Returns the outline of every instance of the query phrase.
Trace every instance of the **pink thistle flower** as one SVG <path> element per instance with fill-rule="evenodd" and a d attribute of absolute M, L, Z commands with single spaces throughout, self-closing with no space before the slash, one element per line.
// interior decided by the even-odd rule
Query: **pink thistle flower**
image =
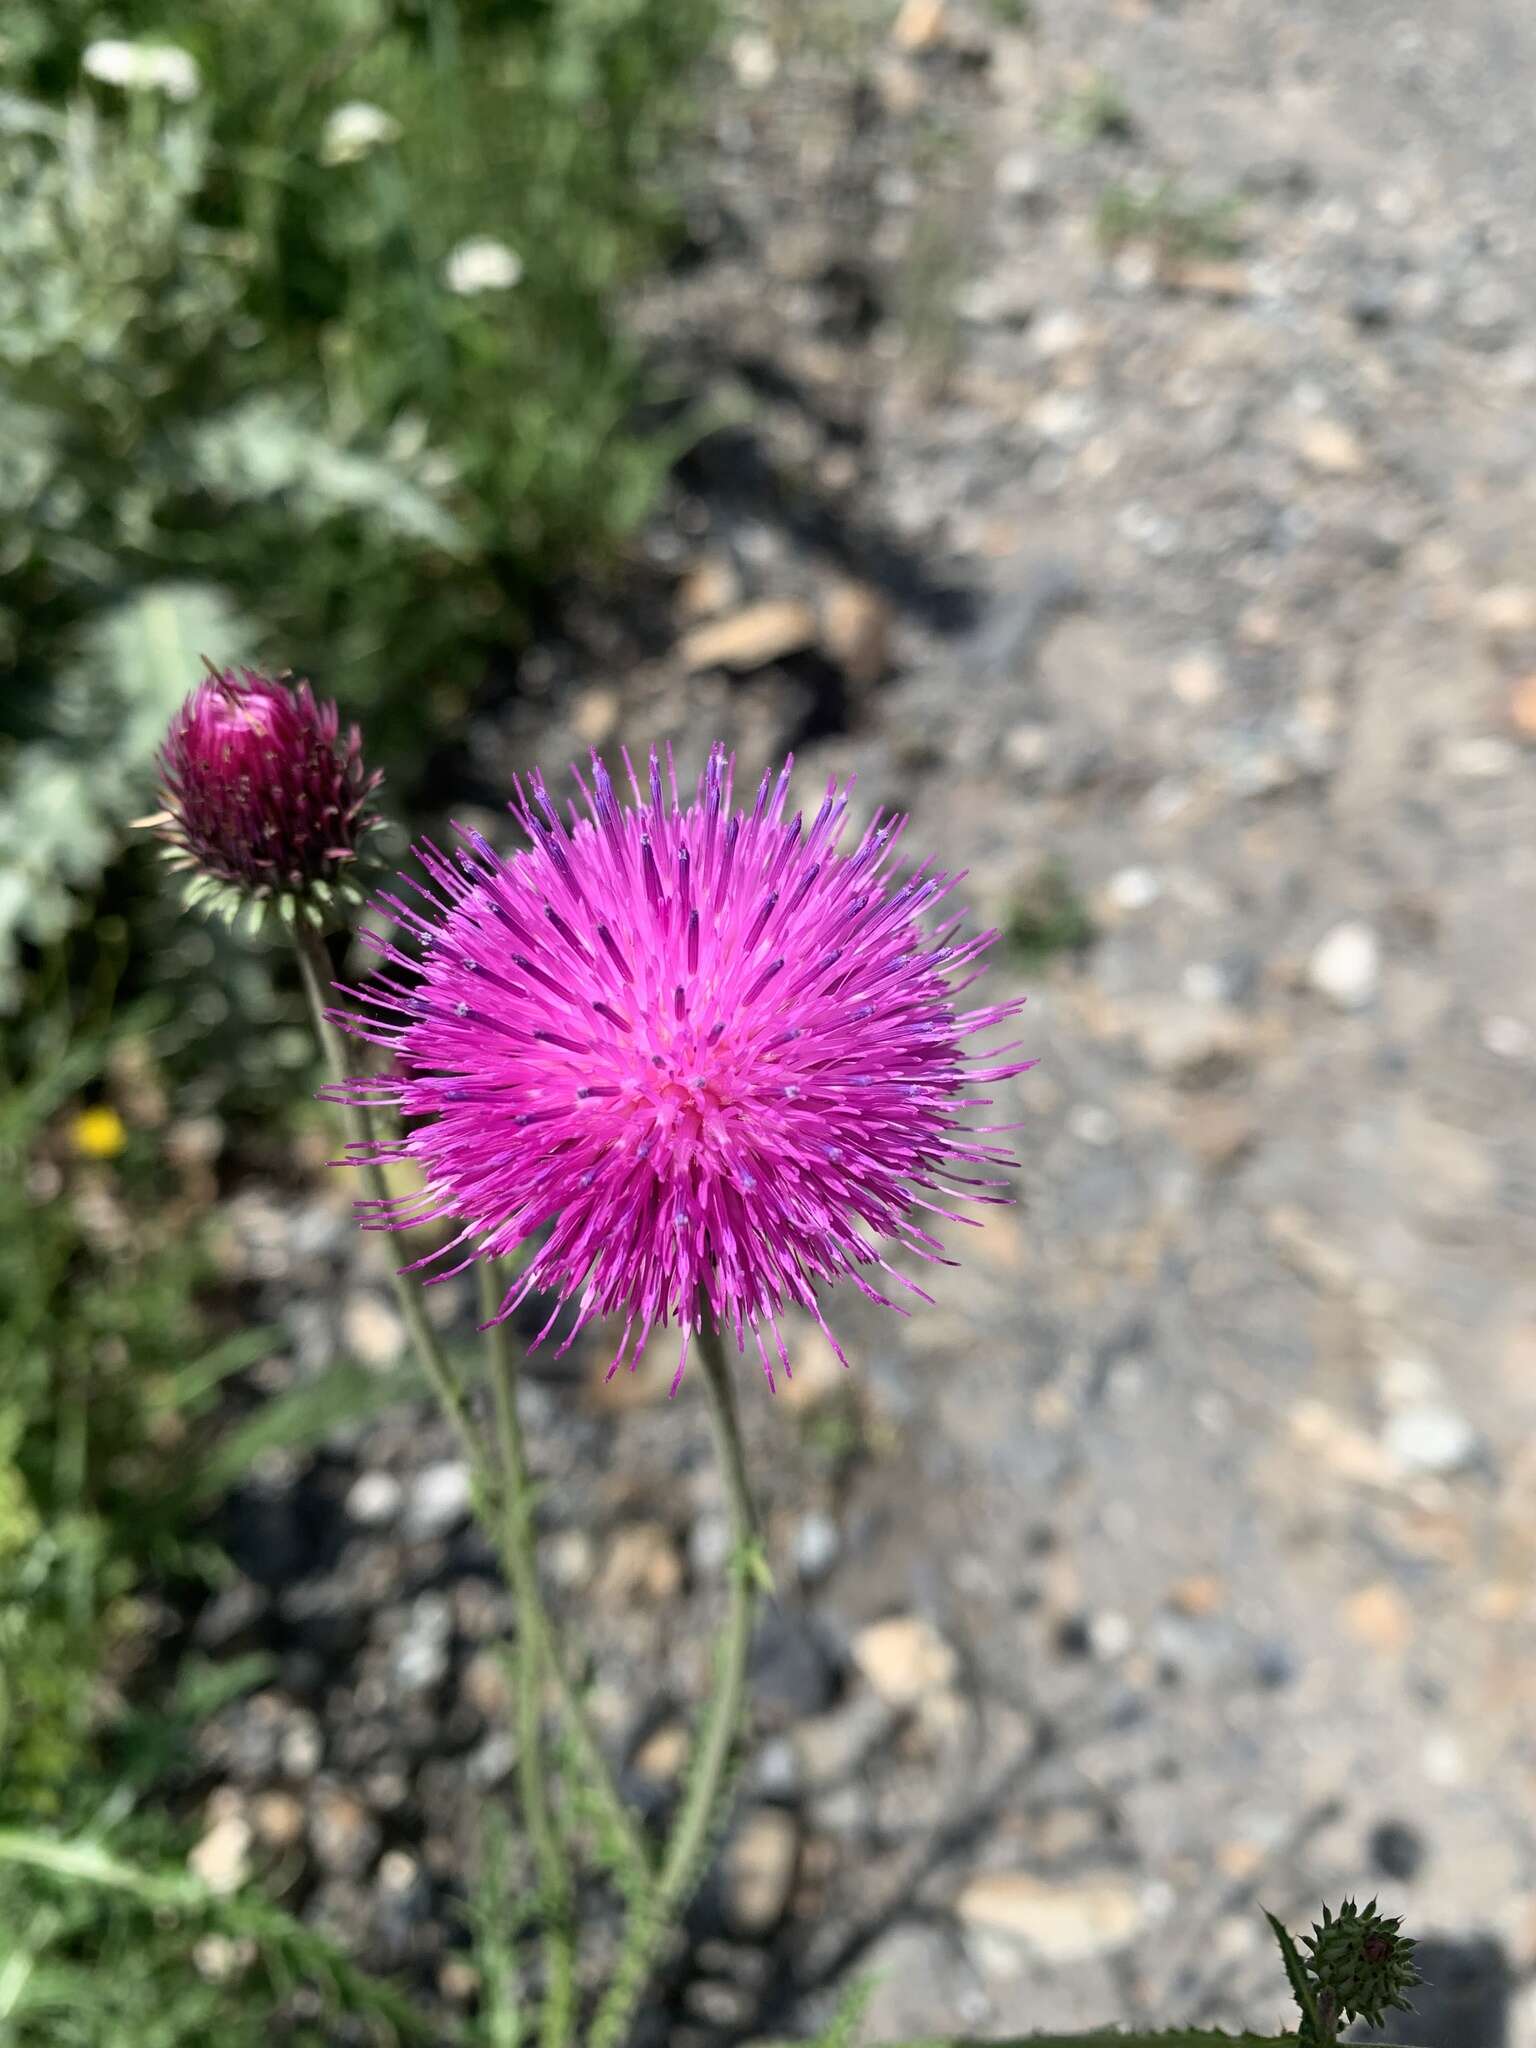
<path fill-rule="evenodd" d="M 1016 1163 L 994 1144 L 999 1125 L 968 1126 L 963 1114 L 990 1101 L 973 1091 L 1035 1064 L 961 1052 L 961 1039 L 1013 1015 L 1019 1002 L 960 1012 L 954 1005 L 996 932 L 962 939 L 963 912 L 930 931 L 921 922 L 959 880 L 924 863 L 900 882 L 890 871 L 904 820 L 877 818 L 851 853 L 840 852 L 849 795 L 833 781 L 812 823 L 783 817 L 790 770 L 764 777 L 750 812 L 731 811 L 733 764 L 717 746 L 686 810 L 651 752 L 646 796 L 625 753 L 635 806 L 624 809 L 598 756 L 563 821 L 536 771 L 511 805 L 532 846 L 507 858 L 465 826 L 453 858 L 426 842 L 415 849 L 428 880 L 407 882 L 418 902 L 380 896 L 409 952 L 375 932 L 360 934 L 388 963 L 334 1020 L 392 1053 L 389 1074 L 346 1082 L 341 1098 L 399 1109 L 409 1128 L 371 1156 L 414 1161 L 425 1182 L 420 1194 L 359 1205 L 366 1228 L 408 1228 L 450 1217 L 461 1226 L 447 1247 L 417 1265 L 456 1259 L 451 1273 L 537 1240 L 496 1321 L 538 1289 L 556 1297 L 540 1342 L 567 1303 L 577 1310 L 562 1351 L 594 1316 L 623 1313 L 625 1330 L 608 1375 L 636 1361 L 653 1326 L 674 1322 L 684 1331 L 674 1391 L 700 1318 L 755 1341 L 772 1387 L 765 1326 L 787 1375 L 791 1368 L 777 1318 L 797 1302 L 823 1327 L 815 1285 L 848 1277 L 873 1302 L 895 1306 L 865 1275 L 872 1269 L 931 1301 L 887 1262 L 882 1243 L 949 1265 L 923 1216 L 961 1221 L 950 1201 L 1005 1202 L 985 1170 Z"/>
<path fill-rule="evenodd" d="M 362 838 L 379 822 L 370 802 L 382 778 L 362 766 L 360 733 L 354 725 L 343 738 L 336 704 L 317 702 L 307 681 L 292 688 L 247 669 L 241 673 L 211 671 L 175 715 L 158 758 L 163 811 L 149 821 L 168 842 L 174 866 L 195 872 L 188 900 L 213 897 L 232 914 L 243 902 L 277 900 L 285 910 L 319 916 L 342 891 Z"/>

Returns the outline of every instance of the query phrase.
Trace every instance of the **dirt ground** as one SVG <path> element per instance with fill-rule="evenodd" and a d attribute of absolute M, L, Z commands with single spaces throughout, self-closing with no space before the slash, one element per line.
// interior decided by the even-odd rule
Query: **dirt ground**
<path fill-rule="evenodd" d="M 1007 931 L 989 986 L 1031 996 L 1022 1029 L 1042 1065 L 1001 1091 L 1024 1125 L 1019 1209 L 995 1214 L 910 1322 L 837 1299 L 849 1381 L 804 1331 L 794 1393 L 744 1388 L 782 1593 L 758 1649 L 759 1729 L 734 1832 L 655 2031 L 683 2048 L 809 2030 L 839 1981 L 874 1974 L 870 2036 L 1122 2023 L 1279 2024 L 1285 2005 L 1256 1902 L 1304 1922 L 1322 1899 L 1376 1892 L 1441 1946 L 1421 2037 L 1444 2048 L 1536 2048 L 1536 152 L 1536 13 L 1516 1 L 916 0 L 764 0 L 726 40 L 688 180 L 688 256 L 633 312 L 692 436 L 620 603 L 584 602 L 483 705 L 465 739 L 457 812 L 485 825 L 497 788 L 532 758 L 554 776 L 588 745 L 672 739 L 689 774 L 719 736 L 757 770 L 793 744 L 804 791 L 856 769 L 862 800 L 910 810 L 909 846 L 970 870 L 969 901 Z M 252 1817 L 256 1855 L 289 1856 L 293 1898 L 451 2000 L 471 1996 L 450 1907 L 475 1806 L 510 1776 L 484 1640 L 504 1617 L 447 1445 L 413 1414 L 353 1430 L 237 1501 L 230 1528 L 251 1575 L 198 1623 L 208 1648 L 277 1647 L 281 1682 L 208 1730 L 199 1799 Z M 528 1390 L 558 1597 L 591 1631 L 596 1708 L 657 1812 L 677 1771 L 725 1537 L 698 1406 L 658 1365 L 600 1395 L 598 1344 Z M 229 1267 L 285 1305 L 295 1342 L 279 1380 L 346 1348 L 387 1366 L 401 1333 L 330 1184 L 242 1190 L 228 1212 Z"/>

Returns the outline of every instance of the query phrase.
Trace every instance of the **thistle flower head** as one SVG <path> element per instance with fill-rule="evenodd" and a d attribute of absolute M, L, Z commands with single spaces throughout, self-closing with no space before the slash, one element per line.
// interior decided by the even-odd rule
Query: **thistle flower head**
<path fill-rule="evenodd" d="M 284 913 L 320 922 L 347 888 L 360 843 L 377 822 L 370 800 L 382 777 L 362 766 L 360 733 L 354 725 L 343 738 L 335 703 L 317 702 L 307 682 L 291 687 L 248 670 L 209 673 L 173 719 L 158 759 L 163 811 L 149 821 L 168 843 L 174 866 L 189 871 L 188 902 L 210 901 L 230 914 L 246 903 L 276 903 Z"/>
<path fill-rule="evenodd" d="M 1361 2020 L 1379 2029 L 1386 2011 L 1412 2009 L 1406 1994 L 1421 1982 L 1414 1961 L 1415 1940 L 1400 1933 L 1401 1917 L 1382 1918 L 1373 1899 L 1363 1910 L 1347 1899 L 1334 1916 L 1325 1904 L 1322 1921 L 1301 1942 L 1309 1952 L 1305 1967 L 1319 1995 L 1330 1994 L 1335 2011 L 1345 2020 Z"/>
<path fill-rule="evenodd" d="M 336 1020 L 393 1054 L 389 1075 L 347 1082 L 344 1097 L 398 1108 L 408 1130 L 373 1155 L 417 1164 L 421 1194 L 362 1206 L 366 1225 L 393 1229 L 451 1217 L 459 1229 L 438 1261 L 454 1271 L 536 1241 L 500 1316 L 543 1289 L 573 1316 L 566 1346 L 593 1316 L 621 1312 L 625 1330 L 609 1373 L 637 1358 L 652 1327 L 674 1321 L 684 1332 L 674 1389 L 700 1318 L 754 1340 L 772 1386 L 765 1329 L 789 1372 L 778 1316 L 796 1302 L 822 1322 L 815 1285 L 847 1276 L 871 1300 L 893 1306 L 870 1275 L 884 1275 L 929 1300 L 887 1262 L 888 1239 L 919 1257 L 949 1264 L 925 1222 L 960 1201 L 1000 1201 L 995 1126 L 966 1122 L 989 1099 L 975 1090 L 1034 1064 L 961 1051 L 963 1037 L 1001 1022 L 1018 1004 L 960 1011 L 955 1002 L 995 934 L 961 937 L 962 914 L 928 930 L 924 921 L 958 880 L 924 863 L 900 881 L 891 871 L 903 821 L 877 818 L 850 853 L 841 850 L 849 795 L 834 782 L 814 818 L 784 817 L 790 770 L 764 776 L 750 811 L 732 809 L 732 763 L 717 746 L 686 809 L 653 751 L 644 793 L 625 754 L 634 805 L 623 806 L 600 758 L 563 818 L 536 772 L 511 807 L 532 844 L 507 858 L 466 827 L 452 857 L 427 842 L 416 849 L 427 878 L 380 897 L 396 935 L 362 932 L 386 963 Z"/>

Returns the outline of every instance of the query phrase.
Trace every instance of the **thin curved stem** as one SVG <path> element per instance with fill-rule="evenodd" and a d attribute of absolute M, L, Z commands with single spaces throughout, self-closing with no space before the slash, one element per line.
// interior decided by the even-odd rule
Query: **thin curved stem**
<path fill-rule="evenodd" d="M 499 1324 L 486 1332 L 500 1471 L 499 1514 L 501 1545 L 518 1612 L 517 1681 L 518 1771 L 520 1797 L 539 1875 L 545 1978 L 541 2023 L 542 2048 L 566 2048 L 575 2006 L 575 1946 L 572 1878 L 566 1850 L 552 1813 L 543 1750 L 541 1684 L 550 1653 L 537 1584 L 531 1493 L 516 1394 L 515 1365 Z M 494 1267 L 485 1261 L 480 1268 L 482 1315 L 490 1316 L 499 1305 Z"/>
<path fill-rule="evenodd" d="M 638 1825 L 622 1799 L 584 1705 L 566 1671 L 554 1627 L 538 1584 L 532 1516 L 533 1493 L 522 1430 L 515 1399 L 516 1367 L 504 1324 L 491 1322 L 501 1306 L 500 1282 L 493 1261 L 482 1261 L 478 1268 L 481 1318 L 485 1325 L 487 1364 L 495 1409 L 503 1511 L 497 1528 L 508 1578 L 518 1603 L 520 1628 L 555 1682 L 588 1788 L 594 1794 L 626 1866 L 625 1877 L 643 1885 L 652 1875 L 652 1856 Z"/>
<path fill-rule="evenodd" d="M 726 1484 L 734 1538 L 729 1605 L 717 1652 L 715 1687 L 654 1890 L 632 1906 L 618 1963 L 589 2035 L 590 2048 L 623 2048 L 661 1944 L 700 1881 L 719 1817 L 744 1709 L 747 1665 L 757 1593 L 764 1576 L 731 1378 L 719 1332 L 706 1321 L 697 1338 L 716 1446 Z"/>
<path fill-rule="evenodd" d="M 483 1474 L 484 1461 L 472 1429 L 464 1400 L 438 1337 L 427 1316 L 421 1287 L 398 1271 L 391 1276 L 397 1303 L 417 1358 L 461 1444 L 473 1470 Z M 295 932 L 295 949 L 312 1026 L 332 1082 L 339 1084 L 348 1079 L 349 1067 L 342 1035 L 326 1015 L 331 968 L 322 937 L 311 928 L 302 926 Z M 373 1154 L 377 1138 L 370 1111 L 364 1104 L 344 1099 L 338 1104 L 349 1143 L 357 1152 L 367 1186 L 375 1199 L 386 1202 L 392 1194 L 382 1167 Z"/>
<path fill-rule="evenodd" d="M 617 1846 L 627 1864 L 626 1877 L 637 1884 L 649 1880 L 653 1863 L 647 1843 L 619 1793 L 588 1716 L 567 1675 L 534 1576 L 527 1617 L 528 1640 L 536 1641 L 553 1677 L 583 1765 Z M 392 1275 L 397 1300 L 419 1362 L 460 1441 L 511 1585 L 515 1588 L 501 1488 L 473 1428 L 464 1399 L 425 1311 L 421 1289 L 405 1274 Z M 332 969 L 321 936 L 307 927 L 295 934 L 299 968 L 313 1029 L 332 1082 L 344 1082 L 350 1069 L 342 1036 L 325 1014 Z M 371 1155 L 377 1137 L 371 1116 L 365 1105 L 344 1101 L 339 1104 L 349 1142 L 359 1150 L 369 1191 L 379 1200 L 391 1194 L 382 1169 Z M 507 1354 L 503 1327 L 488 1332 L 488 1365 L 493 1388 L 500 1387 L 513 1368 Z M 519 1436 L 519 1474 L 515 1483 L 515 1498 L 528 1498 L 528 1479 Z M 499 1294 L 482 1294 L 482 1320 L 488 1322 L 500 1307 Z M 479 1267 L 482 1287 L 494 1291 L 495 1279 L 487 1263 Z"/>

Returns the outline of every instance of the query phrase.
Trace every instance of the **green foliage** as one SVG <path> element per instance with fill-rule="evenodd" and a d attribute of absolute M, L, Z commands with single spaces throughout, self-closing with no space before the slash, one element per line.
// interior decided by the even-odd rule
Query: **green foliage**
<path fill-rule="evenodd" d="M 1090 944 L 1095 934 L 1091 918 L 1064 865 L 1051 860 L 1043 865 L 1014 898 L 1004 925 L 1004 941 L 1016 960 L 1025 965 L 1037 965 L 1059 952 L 1078 951 Z"/>
<path fill-rule="evenodd" d="M 1239 202 L 1234 198 L 1196 199 L 1186 194 L 1175 179 L 1165 178 L 1146 191 L 1125 183 L 1113 183 L 1101 194 L 1096 215 L 1096 231 L 1100 245 L 1111 252 L 1134 240 L 1149 243 L 1163 262 L 1179 262 L 1199 258 L 1219 259 L 1233 257 L 1243 246 Z"/>
<path fill-rule="evenodd" d="M 1135 124 L 1128 104 L 1114 80 L 1102 73 L 1095 73 L 1070 94 L 1058 113 L 1056 127 L 1065 141 L 1078 146 L 1085 146 L 1099 140 L 1127 141 L 1135 135 Z"/>
<path fill-rule="evenodd" d="M 135 1867 L 91 1835 L 62 1841 L 20 1830 L 0 1830 L 0 1908 L 14 1937 L 0 1964 L 0 2028 L 12 2048 L 202 2048 L 212 2037 L 235 2048 L 265 2048 L 279 2007 L 301 1986 L 322 2000 L 329 2017 L 344 2015 L 365 2023 L 374 2042 L 451 2041 L 457 2030 L 429 2022 L 392 1988 L 359 1970 L 322 1937 L 254 1894 L 220 1896 L 169 1863 L 156 1870 Z M 332 2027 L 297 2024 L 283 2032 L 294 2048 L 324 2048 L 336 2038 Z"/>
<path fill-rule="evenodd" d="M 20 1080 L 0 1129 L 0 1347 L 8 1365 L 0 1397 L 0 1815 L 35 1814 L 54 1808 L 85 1763 L 110 1690 L 102 1681 L 133 1629 L 135 1589 L 148 1568 L 186 1562 L 181 1533 L 168 1509 L 167 1450 L 247 1350 L 204 1357 L 189 1293 L 202 1257 L 183 1225 L 131 1227 L 99 1170 L 60 1165 L 43 1136 L 41 1118 L 56 1091 L 47 1071 Z M 106 1053 L 100 1039 L 66 1067 L 76 1077 Z M 124 1173 L 147 1169 L 131 1140 Z M 179 1375 L 184 1394 L 179 1408 L 168 1396 Z"/>
<path fill-rule="evenodd" d="M 0 976 L 10 939 L 47 940 L 106 858 L 124 817 L 149 808 L 147 758 L 171 706 L 196 680 L 198 654 L 304 668 L 372 722 L 374 747 L 461 711 L 488 650 L 516 639 L 532 597 L 576 559 L 600 560 L 642 513 L 667 453 L 633 429 L 639 365 L 614 324 L 615 295 L 660 248 L 669 220 L 657 173 L 714 0 L 336 0 L 275 8 L 263 0 L 9 0 L 0 49 L 0 667 L 10 671 L 0 708 Z M 103 79 L 102 38 L 181 51 L 168 88 Z M 501 250 L 498 273 L 464 257 L 487 240 Z"/>
<path fill-rule="evenodd" d="M 185 1870 L 185 1841 L 141 1798 L 183 1762 L 195 1726 L 271 1673 L 263 1654 L 213 1663 L 187 1656 L 152 1691 L 130 1681 L 143 1648 L 142 1585 L 156 1574 L 218 1573 L 223 1562 L 196 1530 L 207 1505 L 267 1450 L 310 1443 L 347 1416 L 401 1397 L 402 1384 L 346 1365 L 263 1407 L 233 1431 L 218 1427 L 219 1395 L 227 1380 L 271 1350 L 272 1333 L 243 1328 L 211 1344 L 195 1299 L 206 1266 L 198 1235 L 160 1163 L 157 1133 L 120 1126 L 121 1149 L 107 1160 L 78 1158 L 71 1109 L 111 1066 L 121 1074 L 153 1019 L 143 1014 L 74 1026 L 35 1010 L 14 1040 L 28 1064 L 0 1077 L 0 1655 L 0 2040 L 11 2048 L 193 2048 L 215 2038 L 236 2048 L 265 2048 L 299 1988 L 330 2015 L 325 2024 L 283 2020 L 282 2039 L 297 2048 L 329 2048 L 338 2038 L 330 2019 L 346 2013 L 379 2042 L 450 2038 L 257 1893 L 215 1898 Z"/>

